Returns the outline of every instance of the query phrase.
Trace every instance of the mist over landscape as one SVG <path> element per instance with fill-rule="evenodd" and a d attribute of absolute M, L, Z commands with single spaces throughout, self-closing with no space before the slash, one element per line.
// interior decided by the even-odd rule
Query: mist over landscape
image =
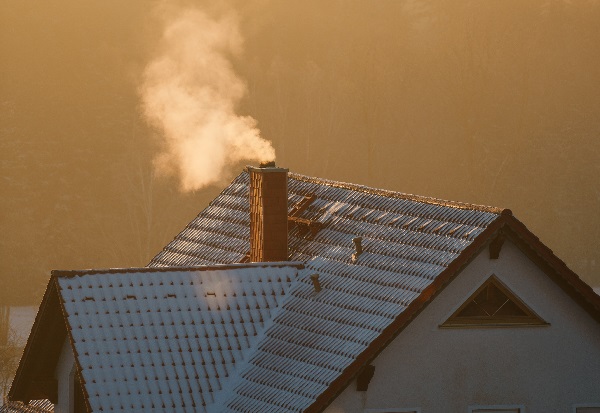
<path fill-rule="evenodd" d="M 233 2 L 179 2 L 180 10 L 196 10 L 217 21 L 224 15 L 235 16 L 240 49 L 225 49 L 224 56 L 244 90 L 234 104 L 235 115 L 254 119 L 262 137 L 273 145 L 278 165 L 298 173 L 439 198 L 507 208 L 589 284 L 600 287 L 600 1 L 543 0 L 482 2 L 461 0 L 357 1 L 239 1 Z M 165 149 L 165 130 L 147 120 L 140 92 L 147 66 L 157 54 L 164 24 L 156 12 L 157 3 L 144 0 L 83 2 L 71 0 L 47 2 L 3 0 L 0 9 L 0 305 L 38 304 L 52 269 L 145 266 L 248 162 L 242 157 L 228 160 L 225 170 L 203 188 L 184 192 L 179 174 L 160 173 L 155 167 Z"/>

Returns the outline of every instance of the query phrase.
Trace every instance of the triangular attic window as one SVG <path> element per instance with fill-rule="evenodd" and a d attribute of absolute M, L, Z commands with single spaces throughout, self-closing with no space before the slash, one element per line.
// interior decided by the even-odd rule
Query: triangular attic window
<path fill-rule="evenodd" d="M 528 326 L 545 325 L 549 324 L 542 319 L 493 275 L 473 294 L 455 312 L 441 327 L 490 327 L 513 326 Z"/>

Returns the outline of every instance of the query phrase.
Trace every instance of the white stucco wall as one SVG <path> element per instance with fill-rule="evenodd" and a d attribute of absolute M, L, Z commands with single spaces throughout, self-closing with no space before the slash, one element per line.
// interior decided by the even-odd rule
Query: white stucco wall
<path fill-rule="evenodd" d="M 58 381 L 58 404 L 56 404 L 54 408 L 55 413 L 68 413 L 72 411 L 71 402 L 72 404 L 73 382 L 71 379 L 71 375 L 74 370 L 74 357 L 69 340 L 66 338 L 63 344 L 55 372 L 55 376 Z"/>
<path fill-rule="evenodd" d="M 423 413 L 468 412 L 468 407 L 474 405 L 523 405 L 527 413 L 573 412 L 573 405 L 584 403 L 600 403 L 600 324 L 594 320 L 511 243 L 506 241 L 498 260 L 489 260 L 487 248 L 433 300 L 425 310 L 373 361 L 376 370 L 367 392 L 357 392 L 354 382 L 328 407 L 327 413 L 343 413 L 363 412 L 368 409 L 418 408 Z M 442 329 L 438 327 L 493 273 L 551 326 L 541 327 Z"/>

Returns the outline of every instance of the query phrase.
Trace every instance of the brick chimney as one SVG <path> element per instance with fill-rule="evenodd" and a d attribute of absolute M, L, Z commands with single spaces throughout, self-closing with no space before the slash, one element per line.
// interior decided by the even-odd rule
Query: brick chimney
<path fill-rule="evenodd" d="M 277 261 L 288 261 L 288 231 L 287 227 L 288 217 L 287 174 L 289 169 L 277 168 L 274 162 L 266 162 L 257 167 L 247 166 L 250 179 L 249 203 L 250 207 L 250 261 L 254 262 Z"/>

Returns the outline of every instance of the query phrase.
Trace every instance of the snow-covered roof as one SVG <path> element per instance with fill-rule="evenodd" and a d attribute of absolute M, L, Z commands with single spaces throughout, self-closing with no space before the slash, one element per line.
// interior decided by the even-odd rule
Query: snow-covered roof
<path fill-rule="evenodd" d="M 298 217 L 323 227 L 315 233 L 301 226 L 291 227 L 289 233 L 290 259 L 306 262 L 316 260 L 321 265 L 338 263 L 348 265 L 354 250 L 352 239 L 357 236 L 363 237 L 364 252 L 357 266 L 416 275 L 434 275 L 450 262 L 502 213 L 503 209 L 446 201 L 288 173 L 288 202 L 290 210 L 311 195 L 315 198 Z M 150 261 L 149 267 L 204 265 L 240 262 L 249 251 L 249 177 L 247 172 L 243 172 L 226 188 L 170 243 Z"/>
<path fill-rule="evenodd" d="M 216 411 L 238 412 L 261 411 L 300 412 L 310 406 L 405 309 L 417 297 L 502 213 L 501 209 L 455 203 L 297 175 L 289 173 L 288 188 L 290 210 L 308 197 L 314 198 L 300 216 L 306 222 L 317 222 L 322 227 L 314 232 L 301 226 L 294 226 L 289 232 L 290 259 L 305 262 L 306 269 L 291 290 L 291 295 L 275 315 L 272 325 L 254 350 L 249 363 L 237 377 L 229 380 L 230 387 L 212 409 Z M 217 262 L 240 262 L 249 250 L 248 174 L 242 173 L 150 263 L 152 267 L 207 264 Z M 318 272 L 323 290 L 316 294 L 307 274 Z M 355 249 L 352 239 L 361 236 L 364 252 L 354 260 Z"/>
<path fill-rule="evenodd" d="M 417 313 L 485 245 L 500 244 L 507 235 L 537 262 L 592 315 L 600 321 L 600 298 L 507 210 L 445 201 L 289 174 L 289 209 L 295 219 L 289 222 L 289 263 L 233 264 L 245 261 L 249 250 L 248 176 L 244 171 L 144 269 L 55 273 L 41 307 L 52 308 L 53 287 L 60 296 L 91 411 L 232 412 L 320 412 Z M 27 393 L 23 383 L 10 390 L 15 397 L 26 397 Z M 362 236 L 362 254 L 357 254 L 352 240 Z M 317 273 L 322 290 L 317 293 L 310 276 Z M 40 353 L 29 342 L 25 355 Z M 18 372 L 21 384 L 28 377 Z"/>
<path fill-rule="evenodd" d="M 288 291 L 301 266 L 293 263 L 272 263 L 176 270 L 137 269 L 101 271 L 67 272 L 55 274 L 77 361 L 81 371 L 90 408 L 94 411 L 132 412 L 137 411 L 202 412 L 248 352 L 254 339 L 259 335 Z"/>

